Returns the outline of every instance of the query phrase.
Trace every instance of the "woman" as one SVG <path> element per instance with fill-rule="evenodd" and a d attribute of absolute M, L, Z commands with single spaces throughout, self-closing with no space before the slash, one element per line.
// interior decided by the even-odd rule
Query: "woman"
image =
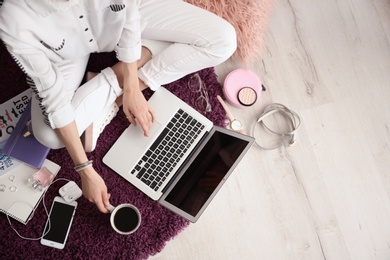
<path fill-rule="evenodd" d="M 93 150 L 99 135 L 106 125 L 115 115 L 121 105 L 129 121 L 135 126 L 139 123 L 146 137 L 154 120 L 153 108 L 148 105 L 141 91 L 148 87 L 155 91 L 160 85 L 169 83 L 195 71 L 220 64 L 232 55 L 236 47 L 236 37 L 234 29 L 229 23 L 215 15 L 180 0 L 35 0 L 17 1 L 5 0 L 0 10 L 0 37 L 15 60 L 28 76 L 29 82 L 36 95 L 32 100 L 32 120 L 34 135 L 42 143 L 54 150 L 65 146 L 81 177 L 83 194 L 87 199 L 95 204 L 101 212 L 108 213 L 109 197 L 106 185 L 89 160 L 86 153 Z M 104 70 L 81 86 L 90 53 L 115 51 L 119 62 L 112 67 Z"/>

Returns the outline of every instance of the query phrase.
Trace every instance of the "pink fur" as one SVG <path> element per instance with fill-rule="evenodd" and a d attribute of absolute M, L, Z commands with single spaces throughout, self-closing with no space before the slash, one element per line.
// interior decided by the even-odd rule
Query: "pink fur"
<path fill-rule="evenodd" d="M 260 55 L 261 49 L 262 39 L 266 30 L 269 15 L 274 4 L 274 0 L 186 0 L 187 2 L 207 10 L 214 13 L 228 21 L 235 27 L 237 34 L 237 42 L 238 46 L 236 51 L 233 56 L 233 58 L 246 64 L 254 61 L 254 59 Z"/>

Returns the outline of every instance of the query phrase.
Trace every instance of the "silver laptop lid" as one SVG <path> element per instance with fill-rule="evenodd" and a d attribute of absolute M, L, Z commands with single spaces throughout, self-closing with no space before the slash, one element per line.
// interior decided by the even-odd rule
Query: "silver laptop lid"
<path fill-rule="evenodd" d="M 196 222 L 238 164 L 254 142 L 254 138 L 223 128 L 215 126 L 206 139 L 189 160 L 184 167 L 169 186 L 159 201 L 162 205 L 192 222 Z"/>

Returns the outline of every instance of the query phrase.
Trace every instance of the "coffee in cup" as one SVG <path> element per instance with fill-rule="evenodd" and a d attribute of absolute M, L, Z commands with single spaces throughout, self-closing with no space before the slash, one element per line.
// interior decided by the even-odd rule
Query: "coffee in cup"
<path fill-rule="evenodd" d="M 115 207 L 111 205 L 106 208 L 111 212 L 110 222 L 113 228 L 116 232 L 120 234 L 127 235 L 134 233 L 139 227 L 141 222 L 141 215 L 138 209 L 134 205 L 130 204 L 122 204 Z"/>

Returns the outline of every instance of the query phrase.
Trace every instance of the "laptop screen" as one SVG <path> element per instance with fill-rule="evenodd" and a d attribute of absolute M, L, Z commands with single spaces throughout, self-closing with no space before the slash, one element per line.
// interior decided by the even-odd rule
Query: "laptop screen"
<path fill-rule="evenodd" d="M 253 142 L 251 141 L 251 137 L 245 138 L 238 138 L 230 132 L 222 131 L 215 131 L 201 150 L 176 183 L 166 196 L 165 201 L 191 216 L 195 217 L 204 210 L 236 165 L 243 155 Z"/>

